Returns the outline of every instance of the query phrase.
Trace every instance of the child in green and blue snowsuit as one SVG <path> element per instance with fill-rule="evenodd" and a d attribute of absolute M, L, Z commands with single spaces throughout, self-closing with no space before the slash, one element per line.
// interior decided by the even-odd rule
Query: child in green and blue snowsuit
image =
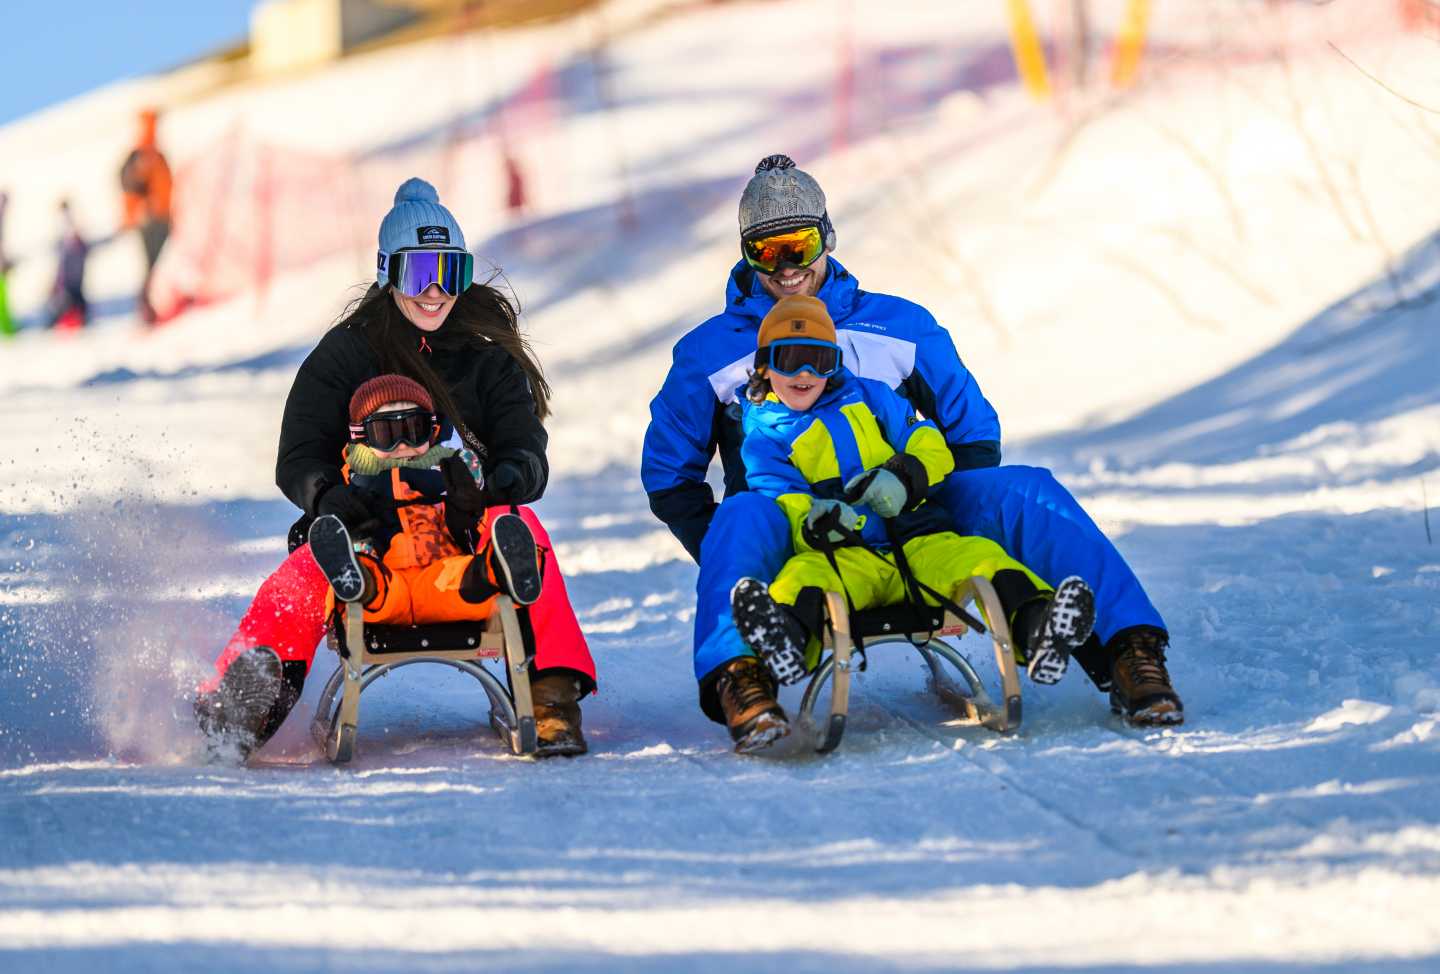
<path fill-rule="evenodd" d="M 1088 638 L 1093 620 L 1093 594 L 1078 576 L 1063 581 L 1058 592 L 988 538 L 956 535 L 946 512 L 926 497 L 955 467 L 953 454 L 935 423 L 919 420 L 905 401 L 883 383 L 857 377 L 843 367 L 833 324 L 822 301 L 794 295 L 779 301 L 761 325 L 754 371 L 746 392 L 741 451 L 750 488 L 775 499 L 790 521 L 795 553 L 767 587 L 756 579 L 742 579 L 732 594 L 732 609 L 741 637 L 788 683 L 817 665 L 825 590 L 845 592 L 855 611 L 906 601 L 906 585 L 896 561 L 895 545 L 929 605 L 939 604 L 924 587 L 952 599 L 961 583 L 978 574 L 992 581 L 1012 629 L 1017 653 L 1028 660 L 1031 679 L 1052 684 L 1062 676 L 1071 651 Z"/>

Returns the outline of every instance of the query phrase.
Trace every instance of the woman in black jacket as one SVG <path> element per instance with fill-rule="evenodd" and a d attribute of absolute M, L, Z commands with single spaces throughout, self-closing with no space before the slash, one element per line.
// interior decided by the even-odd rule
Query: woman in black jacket
<path fill-rule="evenodd" d="M 548 480 L 546 418 L 550 388 L 519 329 L 515 308 L 498 289 L 471 281 L 472 262 L 459 227 L 430 184 L 412 177 L 398 189 L 394 206 L 381 224 L 378 281 L 322 339 L 301 366 L 287 400 L 281 427 L 276 473 L 277 486 L 305 513 L 291 533 L 293 552 L 265 582 L 216 663 L 216 674 L 200 688 L 194 707 L 212 752 L 238 754 L 242 759 L 273 735 L 294 705 L 327 622 L 324 611 L 328 583 L 302 540 L 310 519 L 326 514 L 338 516 L 353 533 L 363 534 L 376 515 L 366 495 L 343 482 L 340 453 L 350 438 L 348 403 L 357 386 L 376 375 L 399 372 L 420 382 L 430 393 L 443 424 L 442 436 L 481 456 L 484 502 L 520 506 L 540 498 Z M 532 687 L 540 755 L 585 753 L 578 701 L 596 687 L 594 665 L 565 590 L 548 536 L 528 507 L 518 510 L 545 553 L 542 595 L 529 609 L 537 646 Z"/>

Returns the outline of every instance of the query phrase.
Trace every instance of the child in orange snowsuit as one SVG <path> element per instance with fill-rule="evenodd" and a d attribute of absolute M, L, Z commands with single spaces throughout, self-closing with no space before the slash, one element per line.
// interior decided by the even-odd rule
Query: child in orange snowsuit
<path fill-rule="evenodd" d="M 481 467 L 471 451 L 437 445 L 440 429 L 429 392 L 417 381 L 392 373 L 368 380 L 357 389 L 349 404 L 351 443 L 345 447 L 343 473 L 347 483 L 361 492 L 374 517 L 351 535 L 342 520 L 330 514 L 314 520 L 308 538 L 314 557 L 332 586 L 331 599 L 361 604 L 365 622 L 404 625 L 486 619 L 491 613 L 496 595 L 508 594 L 519 604 L 532 604 L 540 595 L 541 573 L 534 537 L 519 516 L 502 507 L 488 506 L 476 478 Z"/>

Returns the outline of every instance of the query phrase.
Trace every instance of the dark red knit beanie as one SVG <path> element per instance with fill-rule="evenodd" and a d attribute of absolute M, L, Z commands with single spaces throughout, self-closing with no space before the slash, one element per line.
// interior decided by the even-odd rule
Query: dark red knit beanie
<path fill-rule="evenodd" d="M 373 378 L 365 382 L 356 390 L 349 403 L 349 418 L 352 425 L 362 424 L 366 418 L 382 406 L 395 402 L 412 402 L 432 413 L 434 409 L 432 397 L 426 389 L 417 381 L 399 374 L 385 374 Z"/>

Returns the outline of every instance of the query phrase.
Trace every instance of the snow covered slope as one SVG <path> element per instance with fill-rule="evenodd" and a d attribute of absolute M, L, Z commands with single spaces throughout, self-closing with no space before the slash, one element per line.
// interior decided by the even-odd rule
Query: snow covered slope
<path fill-rule="evenodd" d="M 356 192 L 349 219 L 372 228 L 402 176 L 434 177 L 478 254 L 505 270 L 556 389 L 552 489 L 541 504 L 601 670 L 602 692 L 584 708 L 590 757 L 539 764 L 509 758 L 483 727 L 483 698 L 456 673 L 406 669 L 367 694 L 359 760 L 343 771 L 328 767 L 305 733 L 320 680 L 251 769 L 199 766 L 186 695 L 283 549 L 293 511 L 270 483 L 278 415 L 296 365 L 369 271 L 368 239 L 277 268 L 265 285 L 140 334 L 127 300 L 137 254 L 126 237 L 97 250 L 92 281 L 103 319 L 76 339 L 28 330 L 0 349 L 0 405 L 8 422 L 0 500 L 0 961 L 16 969 L 706 970 L 1095 969 L 1433 971 L 1440 964 L 1440 554 L 1433 542 L 1440 448 L 1440 115 L 1434 37 L 1400 32 L 1385 4 L 1157 4 L 1151 78 L 1127 94 L 1065 92 L 1058 106 L 1024 99 L 1009 68 L 1002 4 L 879 1 L 694 4 L 632 1 L 515 35 L 464 35 L 381 52 L 316 75 L 179 102 L 161 132 L 177 164 L 203 159 L 234 130 L 312 160 L 327 153 Z M 1188 708 L 1183 729 L 1143 733 L 1121 727 L 1078 672 L 1053 689 L 1027 686 L 1025 730 L 1013 739 L 955 727 L 925 693 L 918 657 L 880 647 L 861 676 L 844 745 L 829 758 L 739 759 L 695 707 L 689 650 L 695 568 L 649 512 L 638 482 L 639 441 L 674 338 L 718 308 L 735 249 L 734 202 L 755 161 L 789 151 L 826 186 L 842 259 L 866 287 L 919 299 L 943 321 L 1005 421 L 1007 461 L 1053 466 L 1134 564 L 1173 630 L 1172 674 Z M 113 226 L 111 187 L 134 105 L 166 96 L 168 78 L 92 95 L 2 131 L 20 314 L 42 300 L 52 199 L 69 194 L 97 237 Z M 508 217 L 499 203 L 497 105 L 533 185 L 531 208 Z M 280 173 L 284 221 L 310 221 L 331 198 Z M 416 101 L 447 66 L 446 101 Z M 1097 24 L 1114 25 L 1121 3 L 1096 3 Z M 979 643 L 964 648 L 995 679 Z"/>

